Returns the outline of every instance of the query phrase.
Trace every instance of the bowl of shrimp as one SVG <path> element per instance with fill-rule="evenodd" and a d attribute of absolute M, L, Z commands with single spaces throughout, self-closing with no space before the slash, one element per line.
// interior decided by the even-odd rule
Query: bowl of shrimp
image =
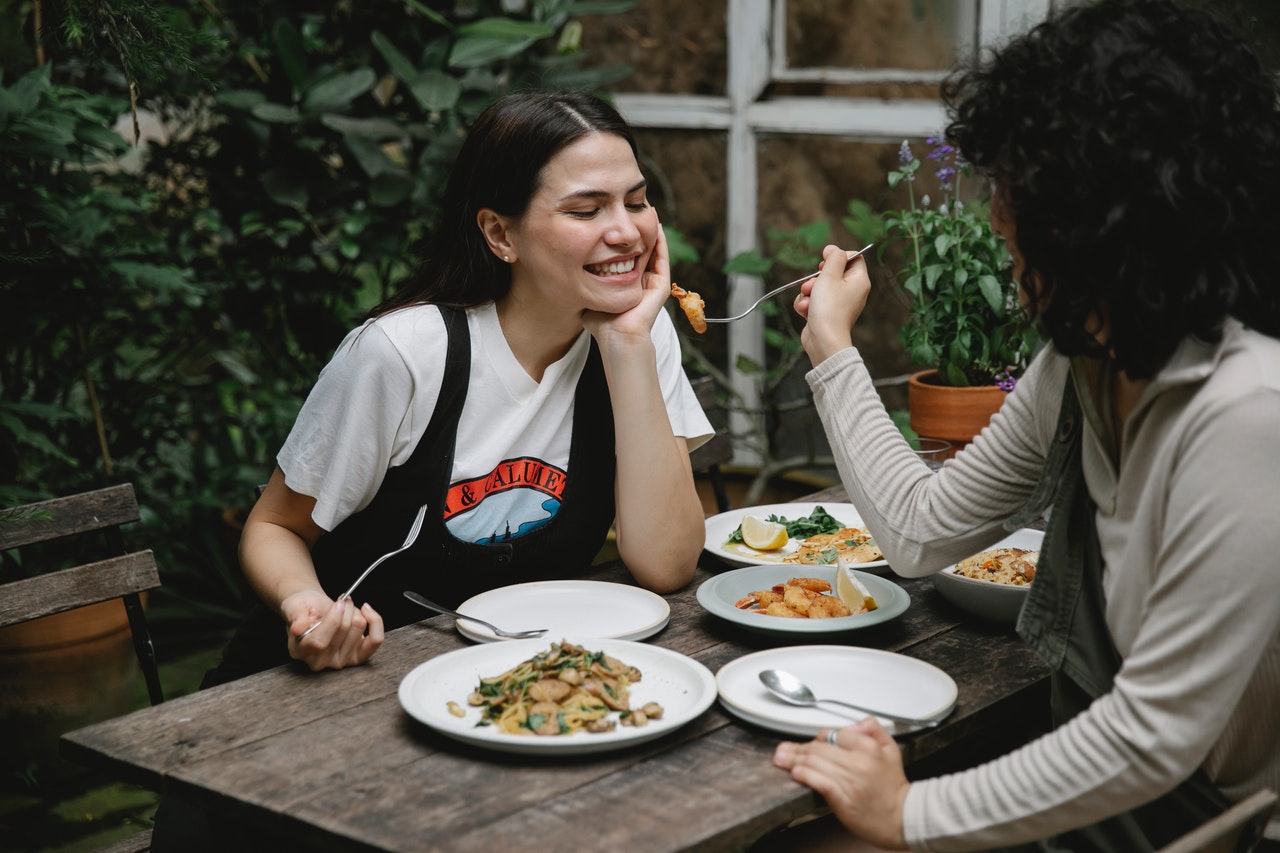
<path fill-rule="evenodd" d="M 797 565 L 785 564 L 744 567 L 721 573 L 704 582 L 697 590 L 697 600 L 708 613 L 757 633 L 782 635 L 839 633 L 873 626 L 895 618 L 907 609 L 911 598 L 900 586 L 884 577 L 833 565 Z M 839 571 L 848 572 L 852 587 L 864 594 L 848 604 L 837 591 Z M 872 607 L 862 600 L 870 599 Z"/>

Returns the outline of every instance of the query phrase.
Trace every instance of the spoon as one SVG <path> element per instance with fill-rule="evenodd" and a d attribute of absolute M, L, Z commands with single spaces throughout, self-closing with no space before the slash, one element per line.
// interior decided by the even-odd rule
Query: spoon
<path fill-rule="evenodd" d="M 722 318 L 704 318 L 705 323 L 728 323 L 744 317 L 765 301 L 786 290 L 818 276 L 822 272 L 819 270 L 776 288 L 763 295 L 745 310 L 739 314 L 732 317 Z M 850 253 L 846 259 L 845 269 L 847 270 L 854 260 L 874 246 L 873 242 L 855 252 Z"/>
<path fill-rule="evenodd" d="M 510 631 L 499 628 L 486 621 L 473 616 L 466 615 L 434 603 L 415 592 L 406 590 L 402 593 L 409 600 L 429 610 L 477 623 L 486 627 L 499 637 L 517 639 L 535 637 L 546 633 L 548 629 L 534 629 L 519 631 Z"/>
<path fill-rule="evenodd" d="M 871 709 L 834 699 L 822 699 L 815 697 L 811 690 L 796 676 L 785 671 L 770 669 L 759 673 L 760 680 L 770 691 L 788 703 L 800 706 L 814 707 L 821 703 L 835 704 L 856 711 L 908 725 L 924 727 L 935 727 L 940 723 L 941 719 L 923 719 L 901 716 Z"/>

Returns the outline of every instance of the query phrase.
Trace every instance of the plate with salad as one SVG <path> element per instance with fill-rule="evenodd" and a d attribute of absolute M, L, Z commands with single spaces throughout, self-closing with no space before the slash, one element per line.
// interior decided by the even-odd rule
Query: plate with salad
<path fill-rule="evenodd" d="M 798 571 L 805 565 L 835 565 L 839 557 L 856 570 L 884 573 L 888 565 L 854 506 L 847 503 L 812 503 L 797 502 L 740 508 L 706 518 L 706 551 L 729 565 L 737 567 L 758 565 L 795 564 Z"/>

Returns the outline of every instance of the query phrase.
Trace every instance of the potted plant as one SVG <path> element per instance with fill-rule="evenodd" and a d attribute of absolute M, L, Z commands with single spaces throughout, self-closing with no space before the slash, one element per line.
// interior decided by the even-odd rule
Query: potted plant
<path fill-rule="evenodd" d="M 897 278 L 909 301 L 908 316 L 899 337 L 911 359 L 925 368 L 909 380 L 910 426 L 920 435 L 946 439 L 959 449 L 981 430 L 1026 367 L 1039 341 L 1039 335 L 1020 307 L 1010 259 L 1002 238 L 991 230 L 988 203 L 981 199 L 965 201 L 961 196 L 962 180 L 971 176 L 971 166 L 939 136 L 927 139 L 942 197 L 935 206 L 926 193 L 917 197 L 916 178 L 922 165 L 905 139 L 899 150 L 899 167 L 887 175 L 890 189 L 905 187 L 908 203 L 904 208 L 875 213 L 865 201 L 852 201 L 843 225 L 864 242 L 877 241 L 882 260 L 886 249 L 896 245 L 903 251 Z"/>

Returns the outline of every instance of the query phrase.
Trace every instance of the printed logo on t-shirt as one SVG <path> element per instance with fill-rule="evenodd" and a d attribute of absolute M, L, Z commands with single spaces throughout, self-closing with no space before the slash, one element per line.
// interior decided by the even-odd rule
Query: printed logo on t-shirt
<path fill-rule="evenodd" d="M 454 536 L 464 541 L 485 544 L 504 541 L 528 534 L 553 519 L 559 510 L 567 478 L 566 470 L 532 457 L 524 457 L 501 462 L 487 475 L 452 484 L 447 492 L 444 519 L 447 527 Z"/>

